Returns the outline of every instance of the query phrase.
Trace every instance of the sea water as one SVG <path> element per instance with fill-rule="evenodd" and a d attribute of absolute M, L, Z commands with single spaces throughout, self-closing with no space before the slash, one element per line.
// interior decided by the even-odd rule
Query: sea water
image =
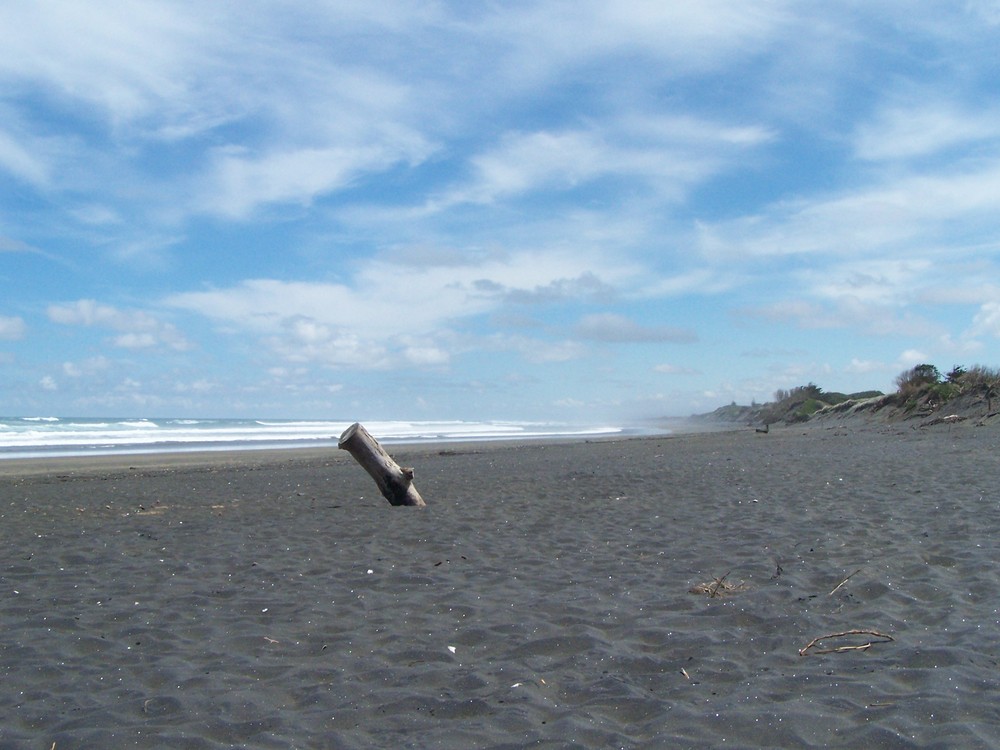
<path fill-rule="evenodd" d="M 352 422 L 333 420 L 135 418 L 109 419 L 50 417 L 0 418 L 0 459 L 54 456 L 67 456 L 288 447 L 336 446 L 339 437 Z M 364 421 L 365 428 L 379 441 L 387 443 L 406 443 L 605 436 L 623 433 L 622 427 L 532 422 L 480 421 Z"/>

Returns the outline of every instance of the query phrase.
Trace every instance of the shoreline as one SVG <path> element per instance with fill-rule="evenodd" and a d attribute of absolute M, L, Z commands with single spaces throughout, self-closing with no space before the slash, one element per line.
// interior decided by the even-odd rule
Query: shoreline
<path fill-rule="evenodd" d="M 333 459 L 345 460 L 353 463 L 353 459 L 334 442 L 324 446 L 245 447 L 180 450 L 147 451 L 135 453 L 106 453 L 90 455 L 64 455 L 0 458 L 0 478 L 16 476 L 71 472 L 75 474 L 137 470 L 199 469 L 221 467 L 236 469 L 249 465 L 271 465 L 297 461 L 305 463 Z M 655 437 L 676 437 L 672 433 L 658 436 L 644 435 L 619 435 L 572 437 L 556 437 L 398 442 L 381 443 L 390 454 L 419 455 L 478 452 L 543 445 L 639 440 Z"/>
<path fill-rule="evenodd" d="M 173 418 L 111 419 L 102 420 L 65 418 L 34 419 L 15 417 L 0 419 L 0 461 L 24 459 L 146 454 L 298 449 L 337 447 L 339 437 L 352 423 L 327 420 L 186 419 Z M 421 443 L 555 439 L 659 433 L 665 428 L 655 423 L 626 426 L 545 422 L 503 421 L 374 421 L 367 423 L 368 430 L 385 445 Z"/>
<path fill-rule="evenodd" d="M 331 456 L 350 458 L 348 454 L 340 450 L 336 438 L 321 445 L 278 445 L 172 449 L 79 454 L 0 457 L 0 477 L 28 474 L 71 471 L 110 471 L 130 469 L 164 469 L 180 467 L 203 467 L 217 464 L 234 465 L 280 462 L 291 459 L 313 460 Z M 549 445 L 672 438 L 698 434 L 740 431 L 739 427 L 724 425 L 692 425 L 690 429 L 676 429 L 679 423 L 674 421 L 674 427 L 622 428 L 621 432 L 572 435 L 549 435 L 467 439 L 451 438 L 436 440 L 386 440 L 379 443 L 390 453 L 421 455 L 440 453 L 496 450 L 537 445 Z"/>
<path fill-rule="evenodd" d="M 322 445 L 275 445 L 263 447 L 231 447 L 151 450 L 84 454 L 0 457 L 0 478 L 16 476 L 71 472 L 75 473 L 135 470 L 213 467 L 217 465 L 236 468 L 248 464 L 272 464 L 293 460 L 310 461 L 333 457 L 350 459 L 349 454 L 340 451 L 334 439 Z M 753 425 L 723 421 L 701 420 L 694 416 L 687 421 L 677 417 L 661 433 L 652 428 L 643 428 L 648 431 L 602 434 L 472 439 L 454 439 L 407 441 L 382 441 L 383 447 L 391 454 L 425 455 L 489 451 L 540 445 L 581 444 L 689 438 L 706 435 L 754 434 L 758 432 Z M 982 425 L 968 422 L 954 425 L 896 421 L 883 421 L 854 416 L 809 421 L 791 424 L 771 424 L 771 436 L 791 436 L 825 432 L 841 433 L 901 435 L 928 429 L 941 430 L 990 430 L 992 424 Z"/>

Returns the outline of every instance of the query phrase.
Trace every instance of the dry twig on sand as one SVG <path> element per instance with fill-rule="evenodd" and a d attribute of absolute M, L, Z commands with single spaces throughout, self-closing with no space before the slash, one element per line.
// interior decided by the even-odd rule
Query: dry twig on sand
<path fill-rule="evenodd" d="M 861 572 L 862 568 L 858 568 L 839 583 L 833 590 L 829 592 L 828 596 L 831 596 L 835 593 L 842 587 L 855 575 L 860 572 Z"/>
<path fill-rule="evenodd" d="M 863 651 L 869 649 L 874 643 L 894 641 L 893 637 L 875 630 L 853 629 L 847 631 L 825 635 L 815 638 L 797 652 L 801 657 L 810 653 L 815 654 L 841 653 L 851 651 Z M 884 639 L 880 641 L 870 641 L 864 644 L 856 645 L 848 645 L 824 649 L 814 649 L 817 644 L 825 640 L 844 637 L 853 635 L 869 635 Z"/>

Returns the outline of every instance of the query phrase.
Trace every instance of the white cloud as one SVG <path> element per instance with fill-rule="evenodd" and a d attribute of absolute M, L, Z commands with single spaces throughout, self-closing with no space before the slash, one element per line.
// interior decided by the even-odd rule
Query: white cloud
<path fill-rule="evenodd" d="M 832 327 L 833 325 L 825 308 L 815 303 L 799 299 L 786 299 L 752 308 L 748 308 L 736 311 L 739 316 L 751 316 L 779 322 L 790 321 L 796 321 L 806 327 Z"/>
<path fill-rule="evenodd" d="M 135 331 L 117 336 L 113 338 L 114 345 L 121 348 L 132 349 L 146 349 L 155 347 L 158 343 L 158 338 L 149 332 L 136 333 Z"/>
<path fill-rule="evenodd" d="M 868 360 L 863 360 L 856 358 L 852 358 L 849 365 L 845 368 L 845 372 L 856 374 L 878 373 L 883 372 L 889 369 L 887 364 L 883 362 Z"/>
<path fill-rule="evenodd" d="M 137 237 L 123 238 L 110 248 L 110 255 L 120 261 L 127 264 L 134 270 L 162 269 L 169 266 L 167 255 L 169 249 L 179 244 L 183 239 L 182 237 L 161 235 L 147 230 Z"/>
<path fill-rule="evenodd" d="M 1000 25 L 1000 3 L 995 0 L 965 0 L 965 11 L 977 14 L 985 21 L 992 26 Z"/>
<path fill-rule="evenodd" d="M 209 394 L 217 392 L 221 390 L 220 385 L 214 381 L 204 378 L 200 378 L 190 382 L 177 382 L 174 386 L 174 391 L 183 394 Z"/>
<path fill-rule="evenodd" d="M 697 340 L 697 336 L 692 330 L 666 326 L 649 326 L 641 325 L 629 318 L 615 313 L 595 313 L 583 316 L 574 329 L 576 335 L 585 339 L 612 343 L 657 342 L 691 343 Z"/>
<path fill-rule="evenodd" d="M 655 372 L 671 375 L 684 375 L 699 376 L 704 374 L 700 370 L 685 366 L 665 363 L 657 365 L 653 368 Z"/>
<path fill-rule="evenodd" d="M 987 281 L 990 277 L 1000 279 L 1000 269 L 995 269 L 987 262 L 971 265 L 964 268 L 958 267 L 953 275 L 925 285 L 916 295 L 916 300 L 922 304 L 931 305 L 962 304 L 981 304 L 988 301 L 1000 299 L 1000 284 Z M 984 252 L 991 252 L 993 248 L 984 249 Z"/>
<path fill-rule="evenodd" d="M 341 284 L 318 282 L 289 282 L 267 279 L 248 280 L 233 288 L 173 295 L 166 300 L 169 305 L 190 310 L 245 330 L 267 333 L 279 333 L 303 345 L 314 345 L 338 337 L 343 343 L 360 341 L 361 337 L 389 337 L 400 332 L 428 332 L 451 318 L 483 311 L 487 306 L 473 298 L 462 285 L 443 283 L 429 273 L 395 278 L 375 275 L 357 289 Z"/>
<path fill-rule="evenodd" d="M 798 299 L 787 299 L 754 308 L 745 308 L 736 312 L 740 315 L 778 322 L 790 322 L 804 329 L 851 329 L 862 335 L 879 336 L 942 336 L 946 330 L 943 326 L 905 308 L 874 303 L 847 294 L 827 303 Z"/>
<path fill-rule="evenodd" d="M 50 305 L 47 310 L 49 319 L 58 324 L 109 328 L 122 333 L 112 339 L 114 345 L 124 348 L 147 348 L 161 345 L 177 351 L 187 350 L 192 346 L 173 324 L 161 322 L 147 312 L 134 310 L 122 310 L 112 306 L 85 299 L 71 303 Z"/>
<path fill-rule="evenodd" d="M 927 354 L 920 350 L 914 349 L 907 349 L 901 353 L 897 359 L 897 366 L 903 368 L 908 368 L 920 364 L 928 363 L 929 358 Z"/>
<path fill-rule="evenodd" d="M 449 352 L 438 346 L 418 345 L 411 344 L 404 347 L 402 353 L 405 360 L 417 366 L 423 367 L 434 366 L 443 366 L 448 364 L 450 360 L 450 356 Z"/>
<path fill-rule="evenodd" d="M 992 301 L 983 304 L 975 315 L 969 335 L 974 336 L 991 336 L 996 338 L 1000 338 L 1000 302 Z"/>
<path fill-rule="evenodd" d="M 607 147 L 590 134 L 577 132 L 559 133 L 540 132 L 536 133 L 509 135 L 497 151 L 476 157 L 472 161 L 476 179 L 474 185 L 464 191 L 464 196 L 452 200 L 488 203 L 499 197 L 522 193 L 549 185 L 565 189 L 608 170 Z"/>
<path fill-rule="evenodd" d="M 415 34 L 405 21 L 430 24 L 437 14 L 417 4 L 399 2 L 365 13 L 342 2 L 319 9 L 290 9 L 275 3 L 257 4 L 251 14 L 239 3 L 218 3 L 207 6 L 184 2 L 92 3 L 85 7 L 61 0 L 31 3 L 0 6 L 0 80 L 49 91 L 73 104 L 73 110 L 108 121 L 113 149 L 81 137 L 55 159 L 40 160 L 34 123 L 23 123 L 16 135 L 0 134 L 0 166 L 36 184 L 48 183 L 108 197 L 113 182 L 116 205 L 89 206 L 73 212 L 85 223 L 107 225 L 127 211 L 131 220 L 176 220 L 207 211 L 238 219 L 269 203 L 309 204 L 314 198 L 344 186 L 361 174 L 380 172 L 401 161 L 413 165 L 430 152 L 418 126 L 423 99 L 413 99 L 406 70 L 380 69 L 356 47 L 362 37 L 392 46 L 380 31 Z M 128 168 L 165 141 L 189 141 L 199 149 L 195 161 L 210 168 L 197 170 L 186 161 L 162 161 L 149 190 L 150 171 L 139 177 Z M 127 206 L 138 195 L 146 198 L 141 216 Z M 214 130 L 213 151 L 203 152 L 202 136 Z"/>
<path fill-rule="evenodd" d="M 621 119 L 616 128 L 617 132 L 631 135 L 642 142 L 710 150 L 717 150 L 729 148 L 743 149 L 771 143 L 779 137 L 772 128 L 759 125 L 733 125 L 687 115 L 659 115 L 655 116 L 632 114 Z"/>
<path fill-rule="evenodd" d="M 728 291 L 745 283 L 745 277 L 735 269 L 722 265 L 714 267 L 704 267 L 684 271 L 670 270 L 648 275 L 637 292 L 641 297 L 674 297 L 692 294 L 718 294 Z"/>
<path fill-rule="evenodd" d="M 34 247 L 23 241 L 0 235 L 0 252 L 23 253 L 30 253 L 45 254 L 39 249 Z"/>
<path fill-rule="evenodd" d="M 48 313 L 51 320 L 58 323 L 67 324 L 75 324 L 88 326 L 118 320 L 120 316 L 120 312 L 111 306 L 101 305 L 92 300 L 81 300 L 75 303 L 66 305 L 56 305 L 50 306 Z"/>
<path fill-rule="evenodd" d="M 48 165 L 39 159 L 36 154 L 31 152 L 16 139 L 0 130 L 0 168 L 20 178 L 37 185 L 43 185 L 48 181 L 49 173 Z"/>
<path fill-rule="evenodd" d="M 75 378 L 79 378 L 107 371 L 112 368 L 112 363 L 107 357 L 101 356 L 95 356 L 79 362 L 64 362 L 62 367 L 64 376 Z"/>
<path fill-rule="evenodd" d="M 58 384 L 52 376 L 43 376 L 39 382 L 39 383 L 43 390 L 50 391 L 54 391 L 58 390 Z"/>
<path fill-rule="evenodd" d="M 123 219 L 117 211 L 107 206 L 99 204 L 86 204 L 72 210 L 71 213 L 77 220 L 84 224 L 95 226 L 110 225 L 115 225 L 123 223 Z"/>
<path fill-rule="evenodd" d="M 224 324 L 228 329 L 261 334 L 269 346 L 293 362 L 319 361 L 342 366 L 381 368 L 397 360 L 427 365 L 444 364 L 449 357 L 445 343 L 450 328 L 459 321 L 494 311 L 505 304 L 546 304 L 606 291 L 631 280 L 638 270 L 623 263 L 580 252 L 541 249 L 528 252 L 474 256 L 463 264 L 451 256 L 444 265 L 399 265 L 388 259 L 376 259 L 360 266 L 351 284 L 323 282 L 291 282 L 268 279 L 247 280 L 232 288 L 174 294 L 165 300 L 168 305 L 193 311 Z M 421 344 L 414 344 L 414 336 L 422 336 Z"/>
<path fill-rule="evenodd" d="M 17 340 L 22 339 L 27 329 L 27 326 L 22 318 L 14 316 L 0 316 L 0 340 Z"/>
<path fill-rule="evenodd" d="M 979 141 L 1000 139 L 1000 110 L 978 107 L 966 109 L 947 103 L 940 104 L 922 102 L 912 105 L 899 105 L 887 107 L 872 121 L 861 126 L 856 136 L 855 150 L 861 159 L 877 161 L 913 158 L 937 153 L 959 145 L 965 145 Z"/>
<path fill-rule="evenodd" d="M 937 266 L 928 258 L 908 259 L 880 259 L 862 260 L 844 263 L 831 268 L 825 267 L 795 274 L 802 287 L 808 290 L 816 298 L 835 301 L 848 299 L 869 305 L 885 305 L 905 302 L 913 299 L 917 290 L 938 276 Z"/>
<path fill-rule="evenodd" d="M 497 146 L 471 158 L 472 180 L 431 201 L 427 208 L 437 211 L 462 203 L 492 203 L 498 200 L 540 190 L 566 191 L 602 178 L 617 177 L 645 181 L 665 197 L 675 201 L 692 185 L 717 172 L 748 149 L 770 141 L 774 134 L 761 126 L 730 126 L 688 117 L 647 117 L 631 115 L 601 128 L 507 133 Z"/>
<path fill-rule="evenodd" d="M 63 0 L 42 0 L 26 4 L 5 4 L 0 14 L 0 41 L 6 53 L 0 63 L 0 73 L 37 82 L 63 96 L 67 96 L 104 111 L 114 123 L 125 123 L 156 114 L 185 119 L 192 114 L 186 110 L 194 88 L 193 71 L 208 64 L 210 52 L 217 49 L 233 25 L 239 25 L 239 18 L 225 19 L 208 7 L 196 18 L 182 3 L 148 2 L 140 4 L 116 2 L 94 2 L 84 6 Z"/>
<path fill-rule="evenodd" d="M 904 177 L 831 197 L 774 204 L 766 213 L 715 224 L 700 223 L 702 249 L 708 257 L 720 260 L 809 254 L 827 259 L 878 254 L 882 257 L 903 254 L 907 257 L 940 249 L 942 243 L 954 244 L 954 227 L 957 222 L 995 224 L 1000 211 L 1000 161 L 988 161 L 968 171 Z"/>
<path fill-rule="evenodd" d="M 311 319 L 296 317 L 283 321 L 282 331 L 276 335 L 265 336 L 262 341 L 286 362 L 299 364 L 319 361 L 332 366 L 365 369 L 381 369 L 393 364 L 393 359 L 384 343 L 374 338 L 367 338 L 357 334 L 344 327 L 320 325 Z"/>
<path fill-rule="evenodd" d="M 597 0 L 558 0 L 551 2 L 534 4 L 526 8 L 515 6 L 496 12 L 487 19 L 489 32 L 513 47 L 515 52 L 500 71 L 520 80 L 532 80 L 553 76 L 564 67 L 598 57 L 610 57 L 625 52 L 646 57 L 651 65 L 662 65 L 662 77 L 709 69 L 759 49 L 769 41 L 786 20 L 783 2 L 766 0 L 751 4 L 726 0 L 705 0 L 697 3 L 630 0 L 608 3 Z"/>
<path fill-rule="evenodd" d="M 244 218 L 261 204 L 291 202 L 307 205 L 317 197 L 344 187 L 362 174 L 384 171 L 399 161 L 413 163 L 423 159 L 428 150 L 417 136 L 402 144 L 358 141 L 344 145 L 291 150 L 255 156 L 242 149 L 227 148 L 217 153 L 212 160 L 213 164 L 198 204 L 206 210 L 233 218 Z"/>
<path fill-rule="evenodd" d="M 501 349 L 516 351 L 528 362 L 534 364 L 541 364 L 565 362 L 580 358 L 585 354 L 585 348 L 577 342 L 564 340 L 558 341 L 552 341 L 520 336 L 502 336 L 495 339 Z"/>

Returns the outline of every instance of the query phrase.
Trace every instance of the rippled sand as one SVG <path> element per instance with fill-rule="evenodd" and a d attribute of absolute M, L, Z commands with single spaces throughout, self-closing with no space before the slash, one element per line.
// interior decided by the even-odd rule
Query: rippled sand
<path fill-rule="evenodd" d="M 413 466 L 427 509 L 392 508 L 369 478 L 344 452 L 247 454 L 0 465 L 0 748 L 142 748 L 899 747 L 1000 747 L 1000 451 L 996 429 L 964 427 L 772 430 L 568 444 L 488 445 L 393 450 L 400 463 Z M 798 654 L 813 638 L 853 629 L 877 630 L 894 640 L 862 635 L 825 639 L 817 648 L 872 645 L 828 654 Z"/>

